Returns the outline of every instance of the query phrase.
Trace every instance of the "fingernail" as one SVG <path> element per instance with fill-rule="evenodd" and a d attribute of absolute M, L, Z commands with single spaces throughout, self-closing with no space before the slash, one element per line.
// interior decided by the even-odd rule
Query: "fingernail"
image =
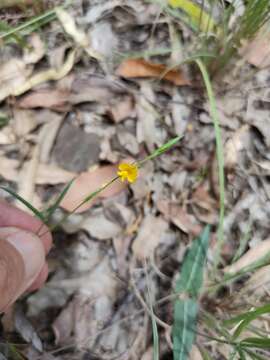
<path fill-rule="evenodd" d="M 45 262 L 45 252 L 41 241 L 35 234 L 15 228 L 9 227 L 7 228 L 0 228 L 0 243 L 3 247 L 1 256 L 3 256 L 6 269 L 6 273 L 5 286 L 8 288 L 9 284 L 13 284 L 13 289 L 16 281 L 16 294 L 13 290 L 8 302 L 11 303 L 15 301 L 34 281 L 40 272 Z M 24 272 L 19 277 L 17 272 Z M 17 262 L 13 259 L 17 256 Z M 5 289 L 7 293 L 9 293 L 9 289 Z M 3 246 L 5 242 L 7 246 Z"/>

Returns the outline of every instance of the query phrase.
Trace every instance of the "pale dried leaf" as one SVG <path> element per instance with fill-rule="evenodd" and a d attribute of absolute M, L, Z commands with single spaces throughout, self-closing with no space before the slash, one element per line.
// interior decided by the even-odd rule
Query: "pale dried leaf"
<path fill-rule="evenodd" d="M 22 60 L 14 58 L 10 60 L 4 64 L 0 67 L 0 79 L 1 83 L 0 88 L 0 101 L 4 100 L 7 97 L 16 93 L 17 89 L 24 86 L 32 72 L 32 68 L 27 66 Z"/>
<path fill-rule="evenodd" d="M 76 26 L 74 18 L 66 11 L 62 8 L 58 7 L 60 8 L 56 8 L 56 14 L 64 29 L 73 39 L 75 43 L 82 47 L 87 53 L 90 56 L 98 60 L 102 60 L 102 55 L 90 47 L 89 40 L 86 34 Z"/>
<path fill-rule="evenodd" d="M 22 138 L 28 134 L 35 129 L 38 125 L 38 123 L 34 112 L 26 110 L 22 110 L 15 108 L 14 111 L 14 120 L 12 124 L 14 129 L 14 131 L 17 137 Z"/>
<path fill-rule="evenodd" d="M 159 143 L 158 141 L 156 127 L 156 122 L 159 116 L 158 114 L 152 105 L 148 100 L 149 99 L 153 104 L 155 99 L 153 91 L 150 84 L 144 81 L 141 85 L 141 89 L 140 94 L 137 99 L 136 109 L 138 118 L 137 125 L 137 138 L 139 143 L 145 141 L 147 148 L 151 153 L 154 149 L 154 145 Z"/>
<path fill-rule="evenodd" d="M 60 69 L 56 69 L 52 68 L 48 70 L 43 71 L 34 75 L 31 77 L 26 78 L 24 77 L 23 81 L 21 81 L 19 85 L 17 85 L 11 89 L 9 95 L 13 95 L 16 96 L 21 95 L 32 88 L 44 82 L 53 80 L 55 81 L 59 80 L 68 74 L 71 70 L 74 64 L 75 58 L 75 51 L 70 51 L 67 57 L 66 61 Z M 1 99 L 1 93 L 0 95 L 0 101 Z"/>
<path fill-rule="evenodd" d="M 37 144 L 34 149 L 30 160 L 24 163 L 22 168 L 19 173 L 18 184 L 18 194 L 23 198 L 32 204 L 36 207 L 36 204 L 34 203 L 35 195 L 35 185 L 39 160 L 39 148 Z M 18 200 L 16 200 L 17 207 L 21 208 L 26 211 L 31 212 L 28 208 Z"/>
<path fill-rule="evenodd" d="M 50 158 L 50 154 L 56 138 L 59 129 L 61 125 L 64 118 L 62 115 L 59 115 L 55 113 L 54 113 L 50 116 L 50 120 L 46 123 L 44 125 L 41 130 L 39 135 L 40 157 L 40 162 L 43 163 L 48 163 Z"/>
<path fill-rule="evenodd" d="M 14 159 L 6 158 L 6 157 L 1 155 L 0 158 L 0 175 L 5 179 L 9 181 L 14 181 L 17 179 L 18 175 L 18 169 L 19 163 L 18 161 Z"/>
<path fill-rule="evenodd" d="M 108 113 L 116 123 L 118 123 L 124 120 L 128 117 L 134 117 L 134 101 L 132 97 L 130 96 L 126 96 L 119 102 L 110 106 Z"/>
<path fill-rule="evenodd" d="M 102 210 L 99 210 L 88 216 L 85 220 L 84 219 L 80 225 L 81 229 L 86 231 L 93 237 L 99 240 L 106 240 L 112 238 L 113 238 L 118 235 L 119 235 L 122 229 L 116 222 L 113 222 L 107 219 L 104 214 Z"/>
<path fill-rule="evenodd" d="M 17 307 L 16 311 L 15 312 L 15 328 L 16 330 L 27 343 L 31 343 L 34 347 L 36 349 L 40 352 L 44 351 L 43 350 L 42 342 L 33 326 L 26 317 L 24 312 L 23 312 L 21 307 Z"/>
<path fill-rule="evenodd" d="M 193 345 L 191 351 L 189 355 L 189 360 L 203 360 L 203 358 L 197 346 L 195 345 Z"/>
<path fill-rule="evenodd" d="M 168 224 L 160 217 L 156 217 L 152 215 L 147 215 L 144 219 L 139 229 L 139 232 L 132 245 L 132 250 L 135 256 L 139 259 L 143 259 L 151 256 L 155 250 L 162 241 L 162 236 L 168 228 Z"/>
<path fill-rule="evenodd" d="M 240 128 L 234 132 L 233 136 L 229 139 L 225 145 L 224 152 L 225 162 L 225 166 L 229 168 L 233 168 L 237 165 L 239 161 L 240 153 L 243 150 L 247 147 L 250 140 L 249 135 L 250 129 L 249 125 L 245 125 Z"/>
<path fill-rule="evenodd" d="M 258 270 L 252 274 L 250 278 L 246 282 L 241 290 L 241 294 L 246 294 L 251 295 L 256 294 L 256 297 L 266 294 L 264 293 L 269 294 L 270 290 L 270 265 L 267 265 Z"/>
<path fill-rule="evenodd" d="M 117 75 L 121 76 L 125 78 L 144 78 L 151 77 L 160 79 L 164 79 L 169 81 L 175 85 L 179 86 L 190 85 L 190 82 L 180 70 L 171 69 L 166 67 L 166 65 L 162 64 L 157 64 L 147 61 L 143 59 L 127 59 L 122 62 L 116 71 Z"/>
<path fill-rule="evenodd" d="M 241 258 L 231 265 L 228 266 L 223 270 L 227 273 L 234 273 L 238 272 L 244 268 L 254 263 L 265 256 L 270 252 L 270 239 L 262 241 L 254 247 L 247 251 Z"/>
<path fill-rule="evenodd" d="M 63 183 L 67 183 L 73 179 L 77 175 L 73 173 L 65 170 L 55 165 L 51 164 L 39 164 L 38 167 L 36 176 L 35 180 L 35 184 L 40 185 L 46 185 L 44 184 L 54 185 Z M 0 156 L 0 175 L 6 180 L 15 182 L 19 181 L 19 169 L 18 171 L 20 165 L 19 161 L 15 159 L 11 159 L 4 156 Z"/>
<path fill-rule="evenodd" d="M 74 178 L 75 178 L 76 174 L 63 169 L 53 164 L 39 164 L 35 183 L 38 185 L 49 185 L 64 184 L 69 182 Z"/>
<path fill-rule="evenodd" d="M 270 64 L 270 35 L 269 30 L 265 27 L 263 27 L 251 42 L 247 43 L 240 49 L 240 53 L 246 61 L 260 69 L 267 68 Z"/>
<path fill-rule="evenodd" d="M 78 177 L 74 182 L 71 188 L 66 195 L 61 204 L 61 207 L 68 211 L 72 211 L 85 197 L 96 190 L 116 176 L 117 168 L 114 166 L 109 165 L 94 169 L 94 170 L 82 173 Z M 101 198 L 105 198 L 112 197 L 126 188 L 126 184 L 123 183 L 119 180 L 117 180 L 99 195 Z M 77 210 L 78 213 L 85 211 L 91 207 L 94 202 L 92 201 L 85 204 Z"/>
<path fill-rule="evenodd" d="M 16 143 L 16 137 L 11 126 L 6 126 L 5 128 L 0 131 L 0 145 L 7 145 Z"/>
<path fill-rule="evenodd" d="M 27 64 L 34 64 L 41 60 L 42 58 L 45 54 L 45 46 L 39 35 L 37 33 L 33 33 L 30 38 L 29 40 L 30 42 L 30 46 L 26 47 L 25 48 L 23 59 L 26 65 Z"/>

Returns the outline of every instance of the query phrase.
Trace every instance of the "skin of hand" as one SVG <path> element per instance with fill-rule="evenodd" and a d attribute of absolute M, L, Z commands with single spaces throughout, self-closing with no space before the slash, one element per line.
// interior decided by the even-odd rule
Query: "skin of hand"
<path fill-rule="evenodd" d="M 48 266 L 46 262 L 46 257 L 52 245 L 52 237 L 46 226 L 42 224 L 40 220 L 16 208 L 0 199 L 0 313 L 6 311 L 8 307 L 14 303 L 25 291 L 32 291 L 41 287 L 47 279 L 48 273 Z M 40 229 L 43 236 L 38 238 L 37 234 Z"/>

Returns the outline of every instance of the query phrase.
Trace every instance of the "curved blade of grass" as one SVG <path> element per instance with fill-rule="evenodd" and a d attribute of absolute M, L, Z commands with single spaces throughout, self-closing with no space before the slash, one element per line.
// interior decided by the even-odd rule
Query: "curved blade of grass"
<path fill-rule="evenodd" d="M 179 295 L 179 297 L 176 301 L 174 307 L 173 341 L 173 348 L 174 360 L 187 360 L 195 337 L 198 309 L 197 298 L 201 289 L 203 281 L 203 271 L 208 248 L 210 233 L 210 227 L 206 226 L 200 237 L 194 240 L 184 260 L 181 271 L 180 277 L 176 283 L 176 291 Z"/>
<path fill-rule="evenodd" d="M 247 313 L 244 313 L 232 319 L 225 321 L 224 322 L 225 326 L 227 324 L 233 324 L 238 322 L 241 321 L 241 322 L 236 329 L 233 334 L 232 338 L 233 340 L 237 339 L 244 329 L 254 320 L 260 316 L 265 314 L 269 314 L 270 312 L 270 304 L 268 304 Z"/>
<path fill-rule="evenodd" d="M 46 221 L 45 217 L 43 216 L 42 212 L 41 212 L 33 206 L 27 201 L 15 192 L 12 190 L 8 188 L 1 186 L 0 185 L 0 189 L 1 189 L 7 192 L 14 197 L 19 201 L 22 203 L 38 217 L 41 221 L 45 223 Z"/>
<path fill-rule="evenodd" d="M 52 216 L 55 211 L 59 206 L 64 197 L 72 185 L 75 179 L 74 177 L 66 186 L 65 186 L 63 190 L 59 195 L 53 205 L 52 205 L 47 209 L 44 212 L 43 210 L 43 215 L 46 220 L 47 225 L 50 221 Z"/>
<path fill-rule="evenodd" d="M 270 349 L 270 338 L 262 338 L 251 337 L 243 339 L 240 343 L 242 347 L 251 347 L 263 349 Z"/>
<path fill-rule="evenodd" d="M 203 62 L 199 58 L 194 62 L 196 62 L 201 72 L 206 88 L 209 100 L 210 106 L 210 111 L 212 119 L 214 125 L 216 144 L 216 148 L 218 167 L 219 188 L 220 194 L 220 201 L 219 220 L 217 236 L 217 249 L 214 260 L 214 270 L 216 270 L 220 260 L 220 255 L 221 251 L 224 241 L 224 230 L 223 232 L 225 209 L 225 185 L 224 164 L 224 160 L 222 140 L 221 132 L 219 122 L 219 118 L 215 98 L 210 79 L 206 68 Z"/>

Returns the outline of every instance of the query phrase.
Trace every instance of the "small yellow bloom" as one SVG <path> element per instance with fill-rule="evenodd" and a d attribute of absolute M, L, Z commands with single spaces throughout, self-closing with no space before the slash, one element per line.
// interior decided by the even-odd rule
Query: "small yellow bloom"
<path fill-rule="evenodd" d="M 118 166 L 118 171 L 117 173 L 121 180 L 122 181 L 128 180 L 128 182 L 132 183 L 137 180 L 138 174 L 138 168 L 136 164 L 133 164 L 123 163 Z"/>

